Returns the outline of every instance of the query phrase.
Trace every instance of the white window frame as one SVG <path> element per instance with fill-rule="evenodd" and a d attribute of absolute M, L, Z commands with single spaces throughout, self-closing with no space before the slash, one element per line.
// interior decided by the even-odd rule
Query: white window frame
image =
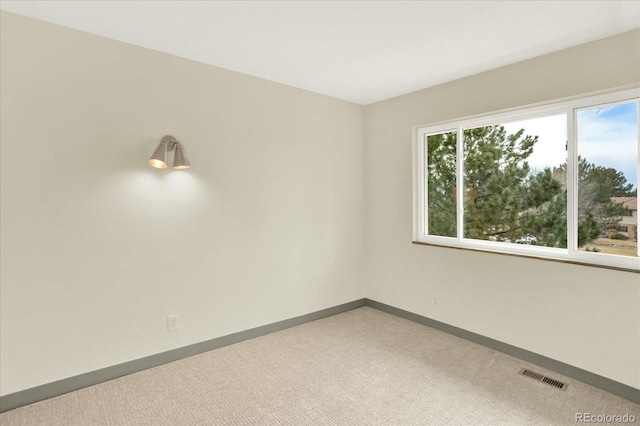
<path fill-rule="evenodd" d="M 640 88 L 559 102 L 533 107 L 525 107 L 515 110 L 465 118 L 433 125 L 417 126 L 413 127 L 413 158 L 414 242 L 419 243 L 549 259 L 581 264 L 601 266 L 634 271 L 640 271 L 640 257 L 636 257 L 579 251 L 577 245 L 578 211 L 577 191 L 578 187 L 577 168 L 577 111 L 603 105 L 615 105 L 634 101 L 638 102 L 640 117 Z M 567 249 L 470 239 L 463 237 L 464 223 L 463 173 L 464 169 L 462 130 L 467 129 L 543 117 L 557 114 L 567 114 Z M 427 135 L 457 132 L 456 182 L 457 188 L 457 237 L 446 237 L 426 234 L 428 214 L 427 207 L 426 174 L 427 166 L 426 149 Z M 640 153 L 637 163 L 639 177 L 640 175 Z M 634 182 L 636 188 L 640 187 L 639 182 Z"/>

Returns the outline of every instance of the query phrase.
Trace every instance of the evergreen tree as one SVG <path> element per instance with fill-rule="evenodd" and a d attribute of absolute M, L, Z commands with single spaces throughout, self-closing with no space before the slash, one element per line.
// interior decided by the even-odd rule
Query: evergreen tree
<path fill-rule="evenodd" d="M 524 135 L 524 129 L 509 135 L 503 126 L 497 125 L 465 130 L 463 134 L 464 166 L 464 234 L 466 238 L 540 245 L 550 247 L 567 247 L 566 163 L 553 169 L 532 170 L 527 161 L 538 140 L 537 136 Z M 581 158 L 579 162 L 579 195 L 578 246 L 583 246 L 600 235 L 607 227 L 618 223 L 624 211 L 622 205 L 611 201 L 611 197 L 636 195 L 632 184 L 628 183 L 623 174 L 614 169 L 594 165 Z M 429 235 L 456 236 L 456 133 L 452 132 L 428 136 L 427 146 L 428 230 Z"/>
<path fill-rule="evenodd" d="M 526 160 L 532 153 L 538 137 L 528 135 L 524 136 L 524 129 L 508 136 L 503 126 L 489 126 L 464 131 L 465 223 L 465 237 L 486 240 L 524 243 L 566 247 L 566 238 L 562 239 L 562 226 L 565 221 L 566 203 L 561 182 L 547 169 L 534 173 Z"/>
<path fill-rule="evenodd" d="M 585 159 L 580 158 L 579 165 L 579 175 L 591 184 L 594 188 L 596 192 L 597 202 L 601 203 L 605 203 L 609 202 L 611 197 L 621 197 L 636 196 L 637 192 L 632 183 L 628 183 L 626 178 L 623 173 L 612 168 L 607 168 L 588 163 Z"/>
<path fill-rule="evenodd" d="M 607 168 L 590 163 L 585 159 L 579 156 L 578 167 L 578 247 L 582 247 L 587 243 L 605 233 L 607 229 L 616 227 L 622 216 L 627 213 L 626 208 L 620 203 L 615 202 L 610 198 L 624 196 L 635 196 L 636 192 L 633 188 L 633 184 L 629 183 L 623 173 L 611 168 Z M 553 170 L 560 180 L 566 182 L 566 163 Z"/>
<path fill-rule="evenodd" d="M 428 150 L 427 156 L 428 218 L 428 234 L 433 235 L 456 237 L 456 211 L 456 132 L 428 136 L 427 146 Z"/>

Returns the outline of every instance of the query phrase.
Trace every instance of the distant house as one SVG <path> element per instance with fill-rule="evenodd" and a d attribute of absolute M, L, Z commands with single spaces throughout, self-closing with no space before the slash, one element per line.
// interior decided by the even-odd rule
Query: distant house
<path fill-rule="evenodd" d="M 622 218 L 618 225 L 617 232 L 632 240 L 637 240 L 637 228 L 638 220 L 637 197 L 612 197 L 612 202 L 620 203 L 627 209 L 628 215 L 622 216 Z"/>

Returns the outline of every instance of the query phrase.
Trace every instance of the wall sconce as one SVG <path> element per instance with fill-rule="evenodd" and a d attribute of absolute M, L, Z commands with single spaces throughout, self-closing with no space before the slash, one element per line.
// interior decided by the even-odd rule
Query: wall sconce
<path fill-rule="evenodd" d="M 167 152 L 175 151 L 174 156 L 173 169 L 189 169 L 190 165 L 183 147 L 181 143 L 176 140 L 173 136 L 167 135 L 162 138 L 158 147 L 148 161 L 151 166 L 163 169 L 167 168 Z"/>

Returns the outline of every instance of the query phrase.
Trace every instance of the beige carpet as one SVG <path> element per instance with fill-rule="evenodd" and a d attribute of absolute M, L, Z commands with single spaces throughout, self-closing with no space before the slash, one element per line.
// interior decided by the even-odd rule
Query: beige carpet
<path fill-rule="evenodd" d="M 369 307 L 365 307 L 151 369 L 4 413 L 0 417 L 0 425 L 261 425 L 265 424 L 322 425 L 549 425 L 576 424 L 576 413 L 619 415 L 632 414 L 640 424 L 640 405 L 489 349 Z M 570 383 L 568 389 L 563 391 L 517 374 L 523 366 Z"/>

